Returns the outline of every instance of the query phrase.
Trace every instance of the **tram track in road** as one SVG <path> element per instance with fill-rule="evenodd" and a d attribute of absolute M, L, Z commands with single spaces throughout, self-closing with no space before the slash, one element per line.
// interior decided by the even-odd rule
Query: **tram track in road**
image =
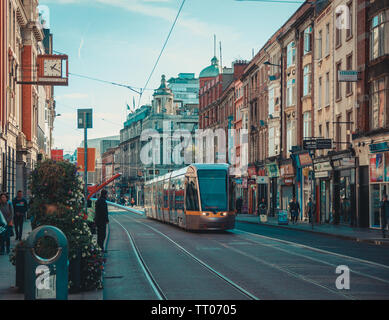
<path fill-rule="evenodd" d="M 120 216 L 126 218 L 130 221 L 132 221 L 142 225 L 153 231 L 156 234 L 166 239 L 176 247 L 193 261 L 200 265 L 206 270 L 210 273 L 218 278 L 248 299 L 251 300 L 260 300 L 260 298 L 251 293 L 245 289 L 235 282 L 216 270 L 211 266 L 187 250 L 182 246 L 172 239 L 167 235 L 151 226 L 148 225 L 136 219 L 132 218 L 127 215 L 122 215 Z M 128 236 L 130 240 L 134 245 L 135 249 L 136 247 L 135 241 L 132 239 L 130 234 L 120 222 L 113 218 L 121 227 L 125 229 Z M 147 272 L 148 269 L 148 274 L 150 277 L 151 272 L 142 258 L 139 262 L 143 264 Z M 154 279 L 153 283 L 157 285 L 153 276 L 149 278 Z M 164 296 L 167 301 L 166 295 Z M 161 290 L 158 285 L 159 290 Z"/>
<path fill-rule="evenodd" d="M 127 236 L 129 240 L 131 246 L 134 252 L 140 266 L 147 280 L 156 296 L 158 300 L 167 300 L 167 299 L 161 288 L 160 288 L 153 275 L 149 269 L 142 256 L 139 249 L 136 244 L 133 237 L 130 233 L 118 220 L 111 216 L 112 219 L 123 229 Z"/>

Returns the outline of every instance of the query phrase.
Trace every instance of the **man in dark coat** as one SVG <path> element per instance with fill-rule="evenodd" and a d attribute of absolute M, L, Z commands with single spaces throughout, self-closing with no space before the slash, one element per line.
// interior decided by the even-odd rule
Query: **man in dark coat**
<path fill-rule="evenodd" d="M 106 226 L 109 222 L 108 215 L 108 209 L 106 201 L 107 197 L 107 191 L 102 189 L 100 198 L 96 201 L 95 210 L 95 222 L 97 229 L 97 241 L 102 250 L 104 250 L 104 243 L 106 236 Z"/>
<path fill-rule="evenodd" d="M 293 196 L 292 200 L 289 204 L 290 214 L 291 212 L 291 219 L 293 224 L 297 223 L 298 217 L 300 213 L 300 207 L 298 201 L 297 201 L 295 196 Z"/>
<path fill-rule="evenodd" d="M 24 221 L 26 217 L 26 213 L 28 209 L 28 204 L 27 200 L 23 197 L 23 193 L 20 189 L 17 193 L 17 197 L 14 198 L 12 204 L 13 204 L 14 212 L 14 224 L 16 235 L 16 240 L 22 240 L 23 227 Z"/>

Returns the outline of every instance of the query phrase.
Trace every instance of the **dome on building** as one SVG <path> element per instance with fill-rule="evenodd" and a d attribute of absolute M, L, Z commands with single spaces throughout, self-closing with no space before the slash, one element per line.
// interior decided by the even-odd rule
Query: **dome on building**
<path fill-rule="evenodd" d="M 218 59 L 216 57 L 212 57 L 214 58 L 211 61 L 211 65 L 206 68 L 202 70 L 199 76 L 201 78 L 211 77 L 215 77 L 219 75 L 220 71 L 218 63 L 219 63 Z"/>

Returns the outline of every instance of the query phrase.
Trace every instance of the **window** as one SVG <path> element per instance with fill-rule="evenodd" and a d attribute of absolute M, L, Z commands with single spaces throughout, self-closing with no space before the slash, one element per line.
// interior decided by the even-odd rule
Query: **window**
<path fill-rule="evenodd" d="M 339 63 L 336 63 L 336 100 L 340 100 L 342 98 L 341 93 L 341 83 L 338 78 L 339 72 L 341 69 L 341 62 L 337 62 Z"/>
<path fill-rule="evenodd" d="M 287 45 L 287 67 L 289 67 L 295 64 L 296 57 L 296 53 L 295 42 L 293 41 Z"/>
<path fill-rule="evenodd" d="M 308 27 L 304 32 L 304 55 L 310 52 L 311 52 L 312 36 L 312 27 Z"/>
<path fill-rule="evenodd" d="M 348 25 L 346 31 L 346 37 L 347 39 L 351 37 L 353 33 L 353 22 L 352 18 L 353 12 L 352 2 L 351 2 L 347 4 L 348 10 Z"/>
<path fill-rule="evenodd" d="M 322 77 L 319 77 L 318 84 L 318 109 L 321 109 L 322 107 Z"/>
<path fill-rule="evenodd" d="M 318 127 L 318 137 L 322 138 L 323 137 L 322 134 L 322 126 L 321 123 Z"/>
<path fill-rule="evenodd" d="M 304 67 L 304 74 L 303 91 L 303 95 L 306 96 L 311 94 L 311 89 L 312 85 L 311 80 L 311 64 L 309 64 Z"/>
<path fill-rule="evenodd" d="M 296 100 L 295 87 L 295 79 L 292 79 L 287 82 L 287 107 L 294 105 L 295 105 Z"/>
<path fill-rule="evenodd" d="M 339 22 L 335 24 L 335 26 L 336 32 L 335 30 L 336 47 L 340 46 L 341 44 L 342 39 L 341 38 L 342 27 L 340 22 L 342 13 L 338 13 L 337 15 L 336 13 L 336 21 Z"/>
<path fill-rule="evenodd" d="M 351 137 L 352 131 L 351 133 L 352 127 L 352 111 L 348 111 L 346 115 L 346 133 L 346 142 L 350 143 L 351 141 Z"/>
<path fill-rule="evenodd" d="M 329 139 L 328 138 L 330 137 L 330 132 L 329 134 L 330 130 L 330 127 L 329 122 L 326 122 L 326 134 L 325 138 Z"/>
<path fill-rule="evenodd" d="M 389 53 L 389 45 L 388 34 L 385 35 L 385 31 L 388 32 L 389 24 L 389 9 L 380 13 L 372 19 L 371 23 L 370 40 L 370 47 L 371 52 L 370 55 L 370 59 L 373 60 L 381 56 Z"/>
<path fill-rule="evenodd" d="M 317 46 L 317 59 L 319 59 L 319 61 L 322 57 L 322 31 L 321 29 L 318 33 Z"/>
<path fill-rule="evenodd" d="M 325 106 L 329 106 L 330 105 L 329 94 L 329 85 L 330 87 L 329 80 L 329 72 L 327 72 L 326 75 L 325 92 Z"/>
<path fill-rule="evenodd" d="M 371 125 L 372 129 L 375 129 L 385 127 L 385 121 L 386 123 L 385 114 L 386 113 L 385 106 L 385 78 L 381 78 L 372 82 L 370 87 L 370 91 L 371 101 L 370 100 L 371 108 L 371 114 L 372 112 L 371 121 Z"/>
<path fill-rule="evenodd" d="M 330 35 L 330 26 L 328 23 L 326 26 L 326 37 L 325 42 L 326 40 L 325 47 L 325 55 L 327 56 L 329 53 Z"/>
<path fill-rule="evenodd" d="M 287 152 L 289 156 L 289 153 L 292 148 L 294 139 L 293 138 L 294 133 L 293 126 L 293 120 L 287 120 L 287 124 L 286 128 L 287 132 Z"/>
<path fill-rule="evenodd" d="M 275 156 L 275 131 L 274 127 L 271 127 L 269 130 L 269 138 L 268 136 L 269 142 L 269 157 Z"/>
<path fill-rule="evenodd" d="M 187 180 L 186 193 L 186 209 L 192 211 L 199 211 L 199 207 L 198 194 L 197 188 L 196 179 L 192 178 L 188 178 Z"/>
<path fill-rule="evenodd" d="M 312 136 L 311 129 L 312 128 L 311 123 L 311 112 L 305 112 L 303 116 L 303 136 L 304 138 L 308 138 Z"/>
<path fill-rule="evenodd" d="M 273 115 L 274 113 L 274 88 L 270 89 L 269 92 L 268 109 L 269 107 L 268 111 L 269 115 Z"/>
<path fill-rule="evenodd" d="M 351 54 L 346 57 L 346 66 L 347 70 L 352 70 L 352 54 Z M 352 94 L 353 90 L 353 82 L 347 82 L 346 85 L 346 95 L 348 95 Z"/>

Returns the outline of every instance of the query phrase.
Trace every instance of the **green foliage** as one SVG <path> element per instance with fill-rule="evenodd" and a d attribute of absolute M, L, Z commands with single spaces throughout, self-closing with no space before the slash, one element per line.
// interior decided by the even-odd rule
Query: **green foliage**
<path fill-rule="evenodd" d="M 33 221 L 32 225 L 34 229 L 40 226 L 47 225 L 51 225 L 56 227 L 63 231 L 67 238 L 68 242 L 70 263 L 77 258 L 77 254 L 81 255 L 81 286 L 83 290 L 90 290 L 102 288 L 103 253 L 95 241 L 92 241 L 92 235 L 89 227 L 86 221 L 87 216 L 83 212 L 83 198 L 81 181 L 77 178 L 77 170 L 76 166 L 68 162 L 56 162 L 51 160 L 47 160 L 43 162 L 40 162 L 32 173 L 30 179 L 30 188 L 32 196 L 32 202 L 30 206 L 30 213 L 33 217 Z M 42 255 L 50 254 L 41 248 Z M 69 280 L 69 288 L 72 289 L 73 284 Z M 53 250 L 49 246 L 46 251 Z"/>

